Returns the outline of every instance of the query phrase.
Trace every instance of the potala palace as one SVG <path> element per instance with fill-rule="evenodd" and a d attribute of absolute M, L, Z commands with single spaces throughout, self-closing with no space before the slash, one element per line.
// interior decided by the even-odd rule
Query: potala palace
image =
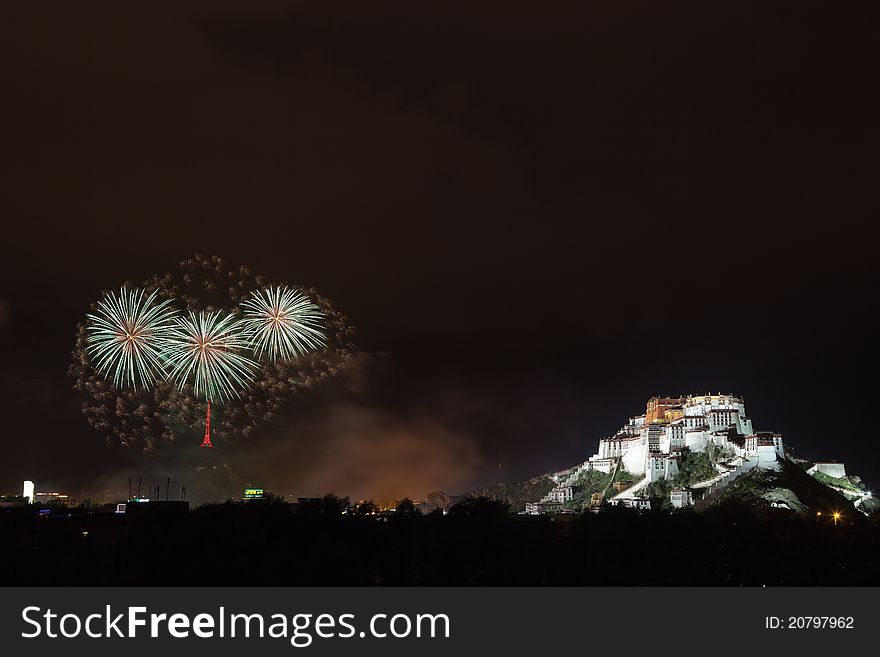
<path fill-rule="evenodd" d="M 549 474 L 555 487 L 540 500 L 526 504 L 525 514 L 558 513 L 583 491 L 582 482 L 593 472 L 609 475 L 613 486 L 590 495 L 589 506 L 594 507 L 606 502 L 642 509 L 651 508 L 649 490 L 655 493 L 658 487 L 650 485 L 666 479 L 667 500 L 675 509 L 692 504 L 696 497 L 705 499 L 753 469 L 779 470 L 786 455 L 782 436 L 777 433 L 755 431 L 742 399 L 730 394 L 707 394 L 682 397 L 654 397 L 647 401 L 644 413 L 631 418 L 613 435 L 600 440 L 597 453 L 574 467 Z M 694 454 L 700 454 L 705 474 L 696 482 L 690 476 L 686 485 L 672 485 L 685 458 Z M 845 482 L 846 474 L 843 463 L 811 463 L 808 474 L 820 473 L 832 480 Z M 787 507 L 784 500 L 772 505 Z"/>

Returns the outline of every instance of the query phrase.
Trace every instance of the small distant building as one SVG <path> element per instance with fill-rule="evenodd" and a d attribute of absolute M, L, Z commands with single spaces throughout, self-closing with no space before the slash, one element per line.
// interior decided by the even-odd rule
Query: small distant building
<path fill-rule="evenodd" d="M 34 482 L 26 479 L 23 483 L 23 497 L 27 499 L 28 503 L 33 504 L 35 500 L 35 486 Z"/>
<path fill-rule="evenodd" d="M 45 505 L 62 505 L 71 507 L 76 506 L 76 500 L 71 498 L 67 493 L 53 491 L 51 492 L 36 492 L 34 495 L 35 502 Z"/>
<path fill-rule="evenodd" d="M 670 500 L 671 504 L 674 508 L 678 509 L 693 505 L 693 497 L 691 491 L 676 486 L 670 493 Z"/>
<path fill-rule="evenodd" d="M 646 498 L 627 498 L 619 500 L 619 504 L 627 508 L 632 508 L 641 511 L 649 511 L 652 507 L 650 499 Z M 611 504 L 615 504 L 613 500 Z"/>
<path fill-rule="evenodd" d="M 553 501 L 563 503 L 571 501 L 574 499 L 575 494 L 579 493 L 583 488 L 582 486 L 574 485 L 567 485 L 563 486 L 558 486 L 553 489 L 546 495 L 542 501 Z"/>
<path fill-rule="evenodd" d="M 262 500 L 267 498 L 266 493 L 263 488 L 255 487 L 244 488 L 243 497 L 243 501 Z"/>
<path fill-rule="evenodd" d="M 602 472 L 609 475 L 615 464 L 615 459 L 611 458 L 599 458 L 597 455 L 590 458 L 585 465 L 588 465 L 590 469 Z"/>
<path fill-rule="evenodd" d="M 529 515 L 540 515 L 563 512 L 563 505 L 561 502 L 553 501 L 538 501 L 540 502 L 527 503 L 525 507 L 525 513 Z"/>
<path fill-rule="evenodd" d="M 833 478 L 841 479 L 847 477 L 844 463 L 830 461 L 826 462 L 817 462 L 807 470 L 807 473 L 812 475 L 817 472 Z"/>

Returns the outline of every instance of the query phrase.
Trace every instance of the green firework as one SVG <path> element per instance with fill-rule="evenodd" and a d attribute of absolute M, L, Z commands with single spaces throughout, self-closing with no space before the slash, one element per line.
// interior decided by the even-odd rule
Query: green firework
<path fill-rule="evenodd" d="M 261 291 L 254 291 L 248 299 L 241 304 L 244 317 L 242 321 L 244 336 L 258 359 L 265 354 L 273 361 L 278 360 L 287 361 L 324 346 L 326 342 L 323 326 L 323 316 L 319 307 L 304 294 L 284 286 L 274 286 Z"/>
<path fill-rule="evenodd" d="M 123 287 L 118 294 L 111 292 L 98 302 L 95 313 L 86 315 L 91 322 L 87 327 L 87 352 L 95 369 L 119 388 L 149 388 L 159 378 L 165 375 L 163 353 L 172 328 L 176 310 L 169 306 L 170 301 L 155 302 L 157 291 L 148 295 L 142 289 L 127 289 Z"/>
<path fill-rule="evenodd" d="M 241 354 L 247 347 L 247 342 L 242 333 L 240 323 L 232 314 L 224 315 L 216 311 L 203 311 L 196 313 L 190 312 L 188 316 L 176 318 L 174 327 L 168 340 L 165 355 L 165 365 L 171 380 L 179 386 L 192 384 L 195 396 L 214 402 L 226 401 L 239 396 L 241 391 L 253 380 L 257 363 Z"/>

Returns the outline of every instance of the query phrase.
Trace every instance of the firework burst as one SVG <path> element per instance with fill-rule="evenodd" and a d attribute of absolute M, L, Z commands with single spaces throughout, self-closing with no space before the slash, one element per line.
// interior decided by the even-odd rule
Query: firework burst
<path fill-rule="evenodd" d="M 169 306 L 169 301 L 154 303 L 157 292 L 148 295 L 142 289 L 127 289 L 123 287 L 118 294 L 110 292 L 97 304 L 95 313 L 86 315 L 91 322 L 87 329 L 86 350 L 96 370 L 113 383 L 115 387 L 148 388 L 165 374 L 162 355 L 166 341 L 170 335 L 176 311 Z"/>
<path fill-rule="evenodd" d="M 249 298 L 241 304 L 244 317 L 242 321 L 244 335 L 258 359 L 265 354 L 273 361 L 288 361 L 324 346 L 325 338 L 323 327 L 323 316 L 320 309 L 309 297 L 302 293 L 284 286 L 279 286 L 253 292 Z"/>
<path fill-rule="evenodd" d="M 201 311 L 197 313 L 190 312 L 187 318 L 178 318 L 167 343 L 165 362 L 171 380 L 179 386 L 191 384 L 196 397 L 216 402 L 229 400 L 240 396 L 240 391 L 247 387 L 254 376 L 258 364 L 239 353 L 247 348 L 247 343 L 240 330 L 239 322 L 231 313 L 224 316 L 219 312 Z"/>
<path fill-rule="evenodd" d="M 93 320 L 77 325 L 72 360 L 68 372 L 73 385 L 83 396 L 82 412 L 89 424 L 105 436 L 109 444 L 122 444 L 152 453 L 176 442 L 179 436 L 204 430 L 206 395 L 201 385 L 198 396 L 193 389 L 197 372 L 179 368 L 176 382 L 171 377 L 172 366 L 163 358 L 164 372 L 154 371 L 156 379 L 149 387 L 118 387 L 95 367 L 96 360 L 89 352 Z M 259 361 L 251 377 L 236 369 L 236 374 L 246 385 L 229 376 L 230 386 L 236 394 L 222 401 L 223 409 L 211 421 L 212 438 L 223 440 L 250 437 L 303 392 L 338 377 L 353 363 L 355 330 L 344 314 L 315 290 L 287 285 L 317 306 L 319 326 L 311 326 L 323 334 L 323 347 L 312 349 L 292 359 L 256 357 L 246 337 L 239 330 L 231 331 L 246 344 L 232 349 L 233 354 Z M 155 302 L 166 301 L 185 314 L 222 310 L 223 314 L 245 310 L 242 304 L 270 287 L 280 287 L 245 265 L 230 266 L 222 258 L 197 254 L 180 262 L 176 271 L 152 275 L 139 287 L 148 291 L 157 290 Z M 175 348 L 175 362 L 184 360 L 184 347 L 178 334 Z M 220 395 L 213 391 L 212 407 L 221 403 Z M 170 328 L 179 334 L 182 328 L 172 320 Z M 167 342 L 161 349 L 168 354 Z M 191 317 L 189 324 L 198 324 Z"/>

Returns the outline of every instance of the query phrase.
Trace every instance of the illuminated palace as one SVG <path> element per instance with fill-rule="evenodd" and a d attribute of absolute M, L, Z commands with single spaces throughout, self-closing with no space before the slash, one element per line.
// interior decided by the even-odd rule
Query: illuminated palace
<path fill-rule="evenodd" d="M 718 474 L 704 481 L 692 484 L 691 488 L 705 488 L 709 492 L 724 486 L 754 467 L 776 469 L 780 467 L 779 458 L 785 456 L 782 435 L 775 433 L 755 433 L 742 398 L 727 394 L 707 394 L 682 397 L 654 397 L 647 401 L 644 414 L 632 417 L 613 435 L 600 440 L 597 453 L 584 462 L 572 468 L 551 474 L 556 486 L 542 501 L 528 505 L 527 513 L 545 513 L 561 509 L 565 502 L 572 499 L 577 482 L 586 469 L 609 473 L 625 470 L 638 480 L 628 488 L 620 487 L 608 502 L 639 507 L 647 502 L 640 491 L 649 484 L 660 479 L 672 479 L 678 472 L 683 450 L 706 452 L 711 445 L 718 449 L 709 451 Z M 670 497 L 674 506 L 692 504 L 690 490 L 676 489 Z"/>

